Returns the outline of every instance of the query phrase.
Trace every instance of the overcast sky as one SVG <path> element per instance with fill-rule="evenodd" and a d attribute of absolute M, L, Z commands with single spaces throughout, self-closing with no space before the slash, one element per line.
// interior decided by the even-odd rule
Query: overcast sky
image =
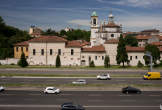
<path fill-rule="evenodd" d="M 123 31 L 140 31 L 146 29 L 151 29 L 155 28 L 161 30 L 162 32 L 162 0 L 0 0 L 0 16 L 5 20 L 6 24 L 14 26 L 24 30 L 28 30 L 28 28 L 32 25 L 38 26 L 39 27 L 43 29 L 46 29 L 51 28 L 57 30 L 63 29 L 68 26 L 72 27 L 73 28 L 79 28 L 89 30 L 90 28 L 90 17 L 92 12 L 95 11 L 97 12 L 100 21 L 107 20 L 108 20 L 108 14 L 110 13 L 111 9 L 114 16 L 115 16 L 115 20 L 117 24 L 122 24 L 123 28 Z"/>

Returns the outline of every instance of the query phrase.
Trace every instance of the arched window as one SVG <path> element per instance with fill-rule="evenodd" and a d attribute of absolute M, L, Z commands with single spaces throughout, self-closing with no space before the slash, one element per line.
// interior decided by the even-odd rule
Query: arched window
<path fill-rule="evenodd" d="M 93 22 L 93 24 L 96 25 L 96 19 L 94 17 Z"/>
<path fill-rule="evenodd" d="M 72 48 L 71 50 L 71 55 L 75 54 L 74 53 L 74 50 Z"/>

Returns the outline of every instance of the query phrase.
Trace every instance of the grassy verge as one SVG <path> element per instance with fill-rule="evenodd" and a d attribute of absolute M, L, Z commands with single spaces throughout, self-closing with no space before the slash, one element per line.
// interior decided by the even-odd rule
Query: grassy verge
<path fill-rule="evenodd" d="M 86 77 L 84 78 L 88 77 L 92 77 L 96 78 L 96 75 L 94 74 L 23 74 L 19 73 L 21 74 L 11 73 L 0 73 L 0 77 L 4 77 L 2 76 L 9 77 L 17 76 L 28 77 Z M 136 74 L 131 75 L 133 74 L 127 75 L 121 74 L 123 75 L 119 74 L 112 74 L 111 76 L 112 78 L 119 77 L 134 77 L 139 78 L 137 77 L 141 77 L 143 76 L 139 74 L 135 75 Z"/>
<path fill-rule="evenodd" d="M 120 88 L 128 86 L 129 85 L 127 84 L 90 84 L 82 85 L 66 84 L 29 84 L 13 83 L 10 83 L 6 84 L 1 84 L 2 86 L 7 87 L 42 87 L 53 86 L 63 88 L 67 87 L 68 88 L 83 88 L 81 87 L 86 88 L 94 87 L 101 88 L 110 88 L 108 87 L 113 88 Z M 150 87 L 161 88 L 162 86 L 162 84 L 130 84 L 129 86 L 142 88 L 146 87 L 149 88 L 149 87 L 152 88 Z"/>

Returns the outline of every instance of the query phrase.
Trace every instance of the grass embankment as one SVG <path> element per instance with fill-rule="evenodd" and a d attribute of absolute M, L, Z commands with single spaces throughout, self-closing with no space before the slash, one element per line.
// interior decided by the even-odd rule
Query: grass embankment
<path fill-rule="evenodd" d="M 28 74 L 24 73 L 26 74 L 16 73 L 0 73 L 0 77 L 12 77 L 16 76 L 23 77 L 79 77 L 77 78 L 82 77 L 86 77 L 84 78 L 88 77 L 86 78 L 90 77 L 94 78 L 92 77 L 96 78 L 96 74 L 40 74 L 36 73 L 36 74 L 33 73 L 31 74 L 32 73 Z M 143 76 L 139 74 L 135 75 L 137 74 L 129 74 L 131 75 L 127 74 L 128 75 L 120 74 L 110 74 L 112 78 L 123 77 L 129 77 L 127 78 L 132 77 L 138 78 L 139 76 L 139 78 Z"/>
<path fill-rule="evenodd" d="M 162 86 L 162 84 L 90 84 L 82 85 L 66 84 L 31 84 L 15 83 L 10 83 L 6 84 L 1 84 L 2 86 L 7 87 L 43 87 L 52 86 L 62 88 L 67 88 L 65 87 L 70 88 L 80 88 L 78 89 L 85 88 L 91 88 L 89 87 L 95 88 L 93 87 L 98 88 L 106 88 L 104 89 L 109 88 L 122 88 L 128 86 L 143 88 L 145 87 L 149 88 L 153 87 L 157 88 L 161 88 Z"/>

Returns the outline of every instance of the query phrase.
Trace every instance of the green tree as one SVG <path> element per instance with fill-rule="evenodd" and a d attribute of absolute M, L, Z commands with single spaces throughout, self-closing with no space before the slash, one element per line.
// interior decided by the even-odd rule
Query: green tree
<path fill-rule="evenodd" d="M 149 45 L 145 46 L 145 51 L 149 51 L 151 53 L 154 65 L 155 64 L 157 64 L 158 59 L 160 62 L 160 51 L 158 47 L 157 46 L 148 44 Z M 148 62 L 148 58 L 150 57 L 144 57 L 145 63 Z"/>
<path fill-rule="evenodd" d="M 21 54 L 21 58 L 18 62 L 18 64 L 20 67 L 24 67 L 28 66 L 28 62 L 26 61 L 25 54 L 23 53 Z"/>
<path fill-rule="evenodd" d="M 66 31 L 65 30 L 61 30 L 60 32 L 60 36 L 62 36 L 66 35 Z"/>
<path fill-rule="evenodd" d="M 59 68 L 61 65 L 60 57 L 61 56 L 57 55 L 56 60 L 56 68 Z"/>
<path fill-rule="evenodd" d="M 104 61 L 104 67 L 106 68 L 110 67 L 110 59 L 108 55 L 106 55 Z"/>
<path fill-rule="evenodd" d="M 90 60 L 89 67 L 95 67 L 94 61 L 92 60 L 91 62 Z"/>
<path fill-rule="evenodd" d="M 138 67 L 140 68 L 144 66 L 139 59 L 137 66 Z"/>
<path fill-rule="evenodd" d="M 126 50 L 126 49 L 125 45 L 126 47 L 125 42 L 122 35 L 121 35 L 119 39 L 119 42 L 117 48 L 117 54 L 116 58 L 117 64 L 118 64 L 122 63 L 123 65 L 124 68 L 124 63 L 127 62 L 128 64 L 128 56 Z"/>
<path fill-rule="evenodd" d="M 59 33 L 54 30 L 53 30 L 50 28 L 48 29 L 44 32 L 43 31 L 42 35 L 55 36 L 59 36 Z"/>
<path fill-rule="evenodd" d="M 128 35 L 124 38 L 126 45 L 133 46 L 137 47 L 138 46 L 138 42 L 136 38 L 132 35 Z"/>

